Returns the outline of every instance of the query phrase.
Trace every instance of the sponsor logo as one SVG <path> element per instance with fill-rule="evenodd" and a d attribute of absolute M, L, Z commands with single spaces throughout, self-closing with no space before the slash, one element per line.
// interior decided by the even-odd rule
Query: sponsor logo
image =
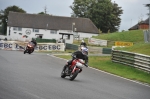
<path fill-rule="evenodd" d="M 25 31 L 27 35 L 30 35 L 31 34 L 31 30 L 28 29 Z"/>

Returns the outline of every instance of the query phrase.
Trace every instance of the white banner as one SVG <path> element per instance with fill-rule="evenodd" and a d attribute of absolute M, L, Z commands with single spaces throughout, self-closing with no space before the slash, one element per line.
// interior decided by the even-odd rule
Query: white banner
<path fill-rule="evenodd" d="M 96 39 L 94 38 L 89 38 L 88 41 L 89 44 L 98 45 L 103 46 L 107 46 L 107 40 Z"/>
<path fill-rule="evenodd" d="M 65 51 L 65 47 L 64 43 L 38 43 L 36 49 L 35 47 L 35 51 Z M 26 47 L 28 42 L 24 42 L 23 44 L 23 42 L 11 41 L 0 41 L 0 49 L 9 50 L 24 50 Z"/>

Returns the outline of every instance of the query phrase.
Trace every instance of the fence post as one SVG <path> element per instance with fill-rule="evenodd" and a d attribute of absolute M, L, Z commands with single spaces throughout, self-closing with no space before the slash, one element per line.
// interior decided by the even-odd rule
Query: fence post
<path fill-rule="evenodd" d="M 144 32 L 144 39 L 145 43 L 146 43 L 150 42 L 150 30 L 146 30 L 142 32 Z"/>

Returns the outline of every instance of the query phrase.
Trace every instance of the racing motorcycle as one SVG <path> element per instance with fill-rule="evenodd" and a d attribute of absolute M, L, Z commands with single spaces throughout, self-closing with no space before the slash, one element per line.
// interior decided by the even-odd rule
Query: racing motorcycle
<path fill-rule="evenodd" d="M 29 42 L 27 45 L 26 50 L 25 48 L 24 54 L 27 53 L 31 54 L 34 50 L 34 48 L 35 44 L 33 42 Z"/>
<path fill-rule="evenodd" d="M 71 64 L 70 66 L 64 66 L 62 72 L 61 73 L 61 77 L 64 78 L 67 76 L 69 76 L 69 77 L 71 81 L 75 79 L 80 72 L 81 74 L 82 69 L 85 65 L 84 61 L 81 59 L 74 59 Z"/>

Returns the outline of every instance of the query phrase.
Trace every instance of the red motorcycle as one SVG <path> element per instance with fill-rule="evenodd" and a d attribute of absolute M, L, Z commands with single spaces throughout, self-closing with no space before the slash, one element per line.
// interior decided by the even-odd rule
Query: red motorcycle
<path fill-rule="evenodd" d="M 27 53 L 31 54 L 34 50 L 34 48 L 35 44 L 33 42 L 29 42 L 24 52 L 24 54 Z"/>
<path fill-rule="evenodd" d="M 62 72 L 61 73 L 61 77 L 64 78 L 67 76 L 69 76 L 69 77 L 71 81 L 75 79 L 80 72 L 81 74 L 82 69 L 85 65 L 84 61 L 81 59 L 74 59 L 71 64 L 72 65 L 65 67 L 67 66 L 64 66 Z"/>

